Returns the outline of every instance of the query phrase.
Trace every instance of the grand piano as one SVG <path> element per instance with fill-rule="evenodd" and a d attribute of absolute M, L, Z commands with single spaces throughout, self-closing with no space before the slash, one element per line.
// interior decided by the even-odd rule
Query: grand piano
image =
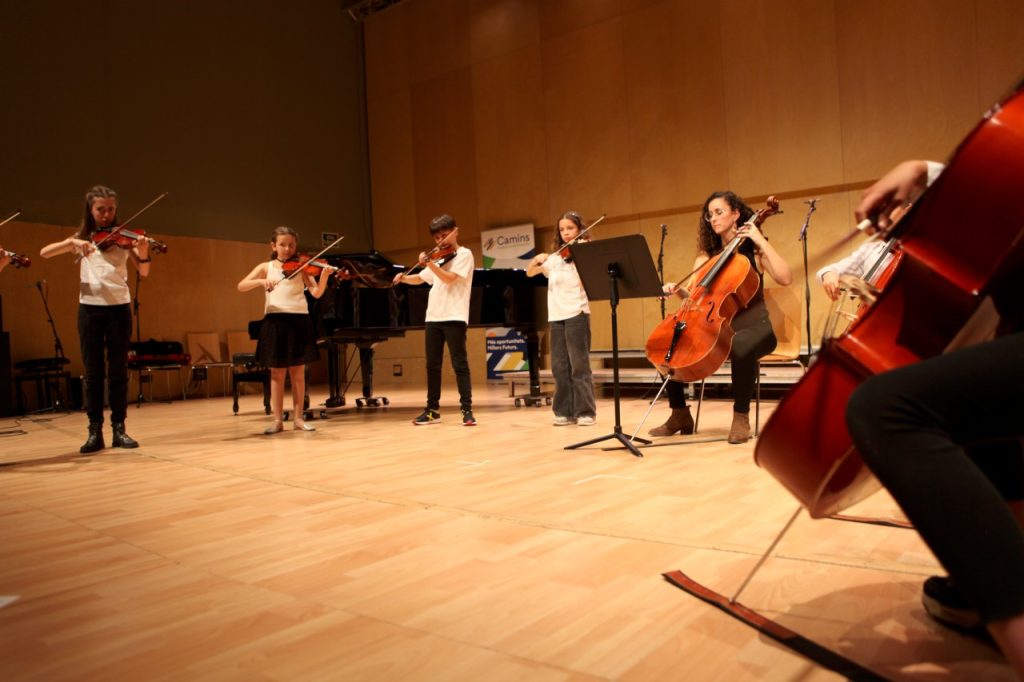
<path fill-rule="evenodd" d="M 429 286 L 392 285 L 393 278 L 406 270 L 374 250 L 368 253 L 324 256 L 323 259 L 342 269 L 342 273 L 320 299 L 314 301 L 312 311 L 317 336 L 327 355 L 329 391 L 327 408 L 345 405 L 345 389 L 349 381 L 347 346 L 353 346 L 352 359 L 358 353 L 363 396 L 356 399 L 356 406 L 388 404 L 388 398 L 373 394 L 373 346 L 392 338 L 402 336 L 409 330 L 424 329 Z M 508 327 L 517 329 L 526 339 L 530 376 L 530 394 L 518 398 L 527 405 L 538 406 L 550 401 L 541 395 L 538 365 L 539 357 L 538 330 L 546 321 L 546 277 L 527 277 L 523 269 L 475 269 L 473 280 L 469 327 Z"/>

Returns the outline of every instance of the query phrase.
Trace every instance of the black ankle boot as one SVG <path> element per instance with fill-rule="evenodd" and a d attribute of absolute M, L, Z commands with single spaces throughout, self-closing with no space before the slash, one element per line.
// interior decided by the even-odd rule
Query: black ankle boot
<path fill-rule="evenodd" d="M 96 452 L 105 448 L 104 438 L 102 432 L 102 422 L 97 423 L 90 423 L 88 429 L 89 434 L 87 439 L 80 449 L 80 453 L 85 454 L 90 454 Z"/>
<path fill-rule="evenodd" d="M 139 443 L 125 433 L 125 424 L 121 422 L 119 423 L 112 423 L 112 447 L 133 448 L 139 447 Z"/>

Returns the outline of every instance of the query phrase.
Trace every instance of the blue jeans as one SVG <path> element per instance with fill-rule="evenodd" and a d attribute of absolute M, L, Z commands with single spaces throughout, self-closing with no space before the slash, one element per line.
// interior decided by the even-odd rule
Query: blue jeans
<path fill-rule="evenodd" d="M 583 416 L 596 417 L 595 397 L 589 355 L 591 341 L 590 314 L 582 313 L 574 317 L 566 320 L 550 322 L 552 369 L 556 384 L 553 402 L 553 411 L 555 415 L 575 419 Z"/>

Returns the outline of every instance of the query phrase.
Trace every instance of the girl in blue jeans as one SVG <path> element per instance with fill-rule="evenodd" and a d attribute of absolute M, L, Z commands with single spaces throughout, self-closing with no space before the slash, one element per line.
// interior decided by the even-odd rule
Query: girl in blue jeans
<path fill-rule="evenodd" d="M 563 255 L 559 251 L 585 228 L 582 216 L 573 211 L 567 211 L 558 219 L 552 254 L 539 253 L 531 262 L 527 270 L 529 277 L 542 273 L 548 277 L 548 314 L 550 326 L 552 369 L 556 384 L 553 401 L 554 425 L 559 426 L 574 423 L 581 426 L 594 425 L 596 416 L 595 397 L 589 356 L 591 339 L 589 302 L 570 253 Z"/>

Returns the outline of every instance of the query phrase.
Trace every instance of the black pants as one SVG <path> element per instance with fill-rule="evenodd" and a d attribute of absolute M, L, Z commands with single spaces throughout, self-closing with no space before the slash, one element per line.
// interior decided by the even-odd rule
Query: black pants
<path fill-rule="evenodd" d="M 734 412 L 746 414 L 750 412 L 750 403 L 755 391 L 759 359 L 772 352 L 777 347 L 777 340 L 766 312 L 751 310 L 738 314 L 734 322 L 735 334 L 730 354 L 732 383 L 734 403 Z M 669 381 L 666 390 L 670 407 L 678 409 L 686 406 L 686 382 Z"/>
<path fill-rule="evenodd" d="M 104 378 L 107 378 L 112 423 L 122 423 L 126 419 L 128 396 L 128 375 L 127 360 L 132 327 L 132 316 L 129 304 L 108 306 L 79 304 L 78 327 L 82 356 L 85 369 L 85 385 L 88 416 L 90 423 L 103 423 Z M 104 365 L 104 352 L 106 352 L 106 369 Z"/>
<path fill-rule="evenodd" d="M 1024 613 L 1024 534 L 1005 501 L 1024 499 L 1024 457 L 1020 439 L 1024 432 L 1022 386 L 1024 382 L 1024 333 L 1018 333 L 869 378 L 854 393 L 847 408 L 847 424 L 864 461 L 895 498 L 937 558 L 987 622 Z"/>
<path fill-rule="evenodd" d="M 427 396 L 427 409 L 438 410 L 441 393 L 441 376 L 444 346 L 447 342 L 452 364 L 456 377 L 460 398 L 460 406 L 462 410 L 470 410 L 472 405 L 472 390 L 470 372 L 466 349 L 467 324 L 459 321 L 446 321 L 442 322 L 427 322 L 425 326 L 425 347 L 428 391 Z"/>

